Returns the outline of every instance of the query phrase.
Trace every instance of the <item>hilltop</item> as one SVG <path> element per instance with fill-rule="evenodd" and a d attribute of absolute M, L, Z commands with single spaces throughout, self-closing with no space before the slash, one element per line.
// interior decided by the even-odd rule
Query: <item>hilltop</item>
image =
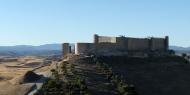
<path fill-rule="evenodd" d="M 142 58 L 135 57 L 119 56 L 111 56 L 107 57 L 103 56 L 99 57 L 93 57 L 75 56 L 76 55 L 67 57 L 57 64 L 57 68 L 52 71 L 52 76 L 41 88 L 36 95 L 46 95 L 43 93 L 54 93 L 64 95 L 70 93 L 74 93 L 71 95 L 84 95 L 80 93 L 85 93 L 85 95 L 127 95 L 123 93 L 131 93 L 128 95 L 188 95 L 190 94 L 189 90 L 189 70 L 190 66 L 189 61 L 187 64 L 185 59 L 179 56 L 152 57 Z"/>

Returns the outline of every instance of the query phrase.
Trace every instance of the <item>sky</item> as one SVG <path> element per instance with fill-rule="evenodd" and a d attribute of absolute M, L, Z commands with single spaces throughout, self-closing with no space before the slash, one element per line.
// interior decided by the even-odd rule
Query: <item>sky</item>
<path fill-rule="evenodd" d="M 25 45 L 37 45 L 68 42 L 72 43 L 81 42 L 93 42 L 93 36 L 95 33 L 100 35 L 109 36 L 117 36 L 122 35 L 132 37 L 148 37 L 152 36 L 157 37 L 162 37 L 169 36 L 170 41 L 170 45 L 174 45 L 187 47 L 190 46 L 190 0 L 0 0 L 0 46 Z"/>

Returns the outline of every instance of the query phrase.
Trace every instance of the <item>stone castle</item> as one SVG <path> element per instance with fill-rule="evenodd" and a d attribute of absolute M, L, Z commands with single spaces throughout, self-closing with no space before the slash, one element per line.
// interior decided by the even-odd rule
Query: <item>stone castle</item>
<path fill-rule="evenodd" d="M 140 56 L 145 56 L 149 53 L 151 52 L 155 52 L 164 53 L 168 51 L 169 47 L 169 37 L 167 36 L 164 38 L 156 38 L 152 37 L 146 38 L 138 38 L 124 37 L 125 36 L 116 37 L 100 36 L 96 34 L 94 36 L 94 43 L 76 43 L 73 49 L 72 50 L 70 45 L 69 47 L 69 43 L 64 43 L 63 45 L 64 51 L 63 49 L 63 54 L 66 55 L 70 53 L 73 53 L 79 55 L 88 55 L 93 54 L 106 56 L 117 55 L 121 55 Z"/>

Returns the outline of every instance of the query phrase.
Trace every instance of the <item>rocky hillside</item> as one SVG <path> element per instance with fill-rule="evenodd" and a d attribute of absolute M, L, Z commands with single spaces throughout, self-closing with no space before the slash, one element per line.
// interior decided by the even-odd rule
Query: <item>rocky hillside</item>
<path fill-rule="evenodd" d="M 190 90 L 189 92 L 190 84 L 190 75 L 189 77 L 190 71 L 190 63 L 180 57 L 170 57 L 150 58 L 136 58 L 118 57 L 102 57 L 98 59 L 108 64 L 112 67 L 113 71 L 118 73 L 124 77 L 129 84 L 134 84 L 139 95 L 190 95 Z"/>

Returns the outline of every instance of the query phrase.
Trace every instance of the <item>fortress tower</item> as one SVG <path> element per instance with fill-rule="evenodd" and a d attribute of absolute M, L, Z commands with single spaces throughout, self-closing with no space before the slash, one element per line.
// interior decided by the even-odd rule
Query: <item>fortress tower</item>
<path fill-rule="evenodd" d="M 96 33 L 94 36 L 94 42 L 95 44 L 99 43 L 99 37 Z"/>

